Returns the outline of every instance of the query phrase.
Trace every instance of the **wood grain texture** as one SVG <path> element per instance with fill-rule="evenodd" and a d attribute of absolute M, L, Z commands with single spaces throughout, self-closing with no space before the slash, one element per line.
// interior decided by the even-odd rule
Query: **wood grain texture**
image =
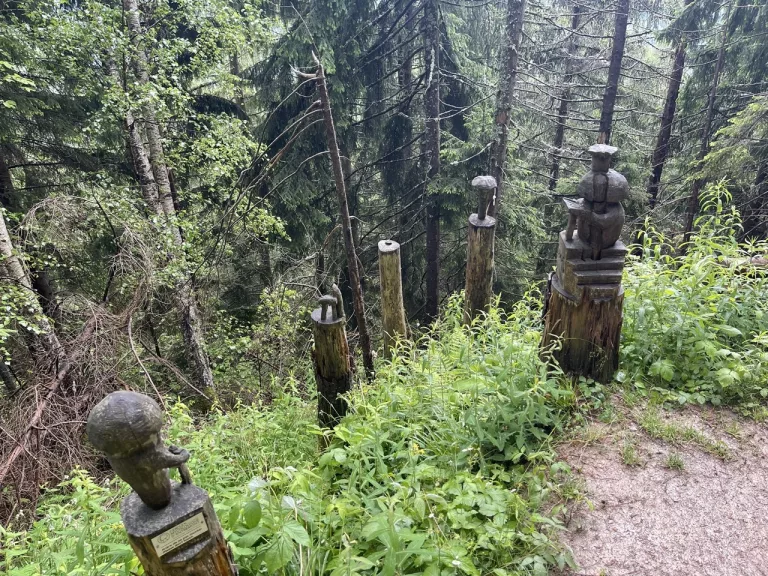
<path fill-rule="evenodd" d="M 468 324 L 479 313 L 488 311 L 491 299 L 494 264 L 494 251 L 496 218 L 488 216 L 480 221 L 476 214 L 472 214 L 469 219 L 465 296 L 464 321 Z"/>
<path fill-rule="evenodd" d="M 205 492 L 197 487 L 189 485 L 174 484 L 174 500 L 167 508 L 174 510 L 151 511 L 141 503 L 135 493 L 125 499 L 121 511 L 131 547 L 149 576 L 238 576 L 238 570 L 233 561 L 231 553 L 210 500 Z M 201 512 L 208 527 L 208 532 L 194 539 L 178 549 L 159 557 L 151 540 L 158 535 L 158 525 L 168 529 Z M 159 518 L 147 518 L 147 514 L 157 514 Z M 175 516 L 169 524 L 168 520 L 170 516 Z"/>
<path fill-rule="evenodd" d="M 314 344 L 313 357 L 318 395 L 318 420 L 321 427 L 333 428 L 347 412 L 347 401 L 341 396 L 351 390 L 352 378 L 352 373 L 345 327 L 345 318 L 321 320 L 321 310 L 317 309 L 311 314 L 314 326 Z"/>
<path fill-rule="evenodd" d="M 399 337 L 406 338 L 408 334 L 408 328 L 403 301 L 403 292 L 401 270 L 400 245 L 392 240 L 384 240 L 378 243 L 379 253 L 379 264 L 381 295 L 381 306 L 384 356 L 390 359 L 395 339 Z"/>
<path fill-rule="evenodd" d="M 619 288 L 612 298 L 590 299 L 588 288 L 581 301 L 577 302 L 569 298 L 558 287 L 554 278 L 549 295 L 542 349 L 547 352 L 557 340 L 561 340 L 560 347 L 552 352 L 553 357 L 565 372 L 588 377 L 600 382 L 606 383 L 610 381 L 618 367 L 620 335 L 622 323 L 623 289 Z"/>

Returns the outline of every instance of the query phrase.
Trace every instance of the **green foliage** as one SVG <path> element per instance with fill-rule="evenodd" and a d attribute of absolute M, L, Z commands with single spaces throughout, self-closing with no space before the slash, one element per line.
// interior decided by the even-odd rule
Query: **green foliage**
<path fill-rule="evenodd" d="M 546 574 L 549 567 L 570 564 L 570 558 L 552 540 L 561 506 L 550 509 L 545 503 L 555 487 L 550 479 L 562 466 L 554 463 L 547 439 L 560 428 L 573 405 L 573 394 L 557 375 L 548 375 L 538 356 L 538 308 L 533 294 L 508 316 L 497 310 L 468 328 L 461 325 L 462 301 L 455 297 L 438 331 L 412 346 L 404 344 L 392 362 L 380 366 L 378 380 L 351 393 L 352 411 L 332 433 L 316 428 L 314 405 L 290 396 L 279 397 L 268 410 L 246 406 L 228 414 L 216 413 L 197 424 L 183 405 L 176 405 L 171 414 L 170 440 L 191 450 L 190 467 L 196 483 L 208 489 L 243 574 L 383 574 L 407 573 L 448 574 Z M 127 555 L 114 559 L 124 541 L 114 507 L 120 494 L 115 484 L 99 486 L 78 471 L 77 486 L 65 483 L 38 508 L 39 518 L 29 531 L 6 535 L 6 547 L 16 557 L 4 566 L 15 574 L 124 574 L 136 568 Z M 328 449 L 317 452 L 318 434 L 326 434 Z M 71 533 L 84 534 L 82 547 Z M 35 541 L 45 531 L 49 540 Z"/>
<path fill-rule="evenodd" d="M 766 253 L 766 244 L 739 244 L 736 238 L 741 226 L 738 214 L 729 203 L 730 197 L 723 185 L 712 185 L 702 197 L 702 217 L 698 219 L 699 231 L 684 256 L 674 257 L 664 237 L 652 231 L 646 239 L 642 258 L 631 262 L 625 281 L 625 301 L 622 352 L 623 379 L 630 376 L 638 387 L 648 386 L 665 397 L 680 402 L 739 404 L 743 409 L 752 410 L 764 405 L 768 392 L 768 316 L 766 306 L 768 283 L 765 271 L 750 265 L 750 256 Z"/>

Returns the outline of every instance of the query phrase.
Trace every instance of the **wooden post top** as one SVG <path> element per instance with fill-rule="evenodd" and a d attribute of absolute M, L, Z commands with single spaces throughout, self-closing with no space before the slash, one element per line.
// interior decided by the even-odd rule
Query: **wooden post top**
<path fill-rule="evenodd" d="M 92 409 L 86 427 L 88 438 L 94 446 L 105 454 L 116 473 L 133 488 L 143 502 L 154 509 L 164 508 L 170 501 L 170 483 L 167 468 L 183 467 L 190 454 L 185 450 L 172 446 L 168 448 L 164 445 L 161 435 L 164 415 L 156 402 L 144 394 L 128 391 L 118 391 L 110 394 Z"/>
<path fill-rule="evenodd" d="M 396 252 L 400 249 L 400 245 L 398 242 L 388 239 L 379 241 L 378 245 L 378 249 L 380 254 L 386 254 Z"/>

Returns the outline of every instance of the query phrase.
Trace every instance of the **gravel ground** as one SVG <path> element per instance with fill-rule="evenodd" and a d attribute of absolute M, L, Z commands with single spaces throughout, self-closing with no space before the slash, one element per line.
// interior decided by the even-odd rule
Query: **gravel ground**
<path fill-rule="evenodd" d="M 768 425 L 739 418 L 729 411 L 720 409 L 688 409 L 681 412 L 661 411 L 655 423 L 677 428 L 678 433 L 662 440 L 651 437 L 646 418 L 649 413 L 647 408 L 627 408 L 619 402 L 618 417 L 612 424 L 595 424 L 559 448 L 560 457 L 568 462 L 586 490 L 587 502 L 578 507 L 568 521 L 568 531 L 560 537 L 572 550 L 580 570 L 571 574 L 589 576 L 768 576 Z M 678 431 L 688 429 L 688 436 Z"/>

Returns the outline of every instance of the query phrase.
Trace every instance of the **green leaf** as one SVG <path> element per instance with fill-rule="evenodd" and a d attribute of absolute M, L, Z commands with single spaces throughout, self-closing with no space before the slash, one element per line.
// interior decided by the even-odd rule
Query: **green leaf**
<path fill-rule="evenodd" d="M 253 500 L 248 502 L 243 509 L 243 515 L 245 526 L 250 529 L 256 527 L 260 522 L 262 515 L 262 508 L 260 504 L 257 500 Z"/>
<path fill-rule="evenodd" d="M 294 546 L 292 539 L 282 532 L 276 535 L 266 546 L 264 550 L 264 561 L 268 572 L 273 573 L 287 565 L 293 556 Z"/>
<path fill-rule="evenodd" d="M 285 534 L 297 543 L 303 546 L 310 546 L 310 538 L 304 527 L 294 520 L 292 520 L 285 523 L 282 528 L 282 532 Z"/>
<path fill-rule="evenodd" d="M 724 333 L 729 336 L 734 337 L 739 336 L 743 336 L 743 333 L 738 329 L 734 327 L 727 325 L 719 325 L 719 331 Z"/>
<path fill-rule="evenodd" d="M 76 545 L 75 553 L 79 564 L 80 565 L 84 564 L 85 555 L 84 544 L 86 533 L 87 532 L 83 531 Z"/>
<path fill-rule="evenodd" d="M 252 547 L 260 537 L 264 535 L 266 532 L 264 528 L 255 528 L 250 530 L 241 536 L 237 539 L 237 544 L 242 547 Z"/>
<path fill-rule="evenodd" d="M 229 511 L 228 518 L 229 526 L 233 528 L 237 525 L 239 518 L 241 509 L 239 505 L 234 505 Z"/>

